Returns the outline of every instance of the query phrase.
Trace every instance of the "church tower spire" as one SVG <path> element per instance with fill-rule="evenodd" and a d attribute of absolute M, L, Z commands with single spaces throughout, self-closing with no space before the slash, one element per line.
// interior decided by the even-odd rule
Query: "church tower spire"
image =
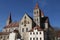
<path fill-rule="evenodd" d="M 9 15 L 7 20 L 6 25 L 9 25 L 12 21 L 11 17 L 11 13 L 10 11 L 10 15 Z"/>
<path fill-rule="evenodd" d="M 41 17 L 44 17 L 44 15 L 39 7 L 38 3 L 36 3 L 36 4 L 33 11 L 33 18 L 35 23 L 40 26 L 41 24 Z"/>

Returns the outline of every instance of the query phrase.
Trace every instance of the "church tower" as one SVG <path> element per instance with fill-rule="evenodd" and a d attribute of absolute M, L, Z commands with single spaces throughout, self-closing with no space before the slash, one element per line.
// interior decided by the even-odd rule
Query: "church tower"
<path fill-rule="evenodd" d="M 9 15 L 7 20 L 6 25 L 9 25 L 12 21 L 11 17 L 11 13 L 10 11 L 10 15 Z"/>
<path fill-rule="evenodd" d="M 39 7 L 38 3 L 36 3 L 36 5 L 33 11 L 33 17 L 34 21 L 37 25 L 41 26 L 41 17 L 44 17 L 44 14 L 43 13 Z"/>
<path fill-rule="evenodd" d="M 40 21 L 41 17 L 41 9 L 40 11 L 39 6 L 37 2 L 36 5 L 33 11 L 33 15 L 34 17 L 33 18 L 35 23 L 40 26 L 40 23 L 41 19 Z"/>

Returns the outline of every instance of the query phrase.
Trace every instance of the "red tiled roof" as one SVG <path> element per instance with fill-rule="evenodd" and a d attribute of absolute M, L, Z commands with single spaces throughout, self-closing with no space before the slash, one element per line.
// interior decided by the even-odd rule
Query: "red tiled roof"
<path fill-rule="evenodd" d="M 39 31 L 43 30 L 41 27 L 37 26 L 33 28 L 28 32 L 32 32 L 35 28 L 36 29 Z"/>
<path fill-rule="evenodd" d="M 8 25 L 3 28 L 5 28 L 16 27 L 20 26 L 19 25 L 19 23 L 18 22 L 15 22 L 11 23 Z"/>
<path fill-rule="evenodd" d="M 7 35 L 11 32 L 0 32 L 0 35 Z"/>

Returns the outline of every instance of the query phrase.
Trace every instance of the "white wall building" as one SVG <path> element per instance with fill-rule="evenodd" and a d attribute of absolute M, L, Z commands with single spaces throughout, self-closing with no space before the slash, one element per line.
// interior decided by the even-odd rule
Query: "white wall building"
<path fill-rule="evenodd" d="M 28 32 L 23 34 L 25 34 L 24 38 L 25 36 L 24 40 L 44 40 L 44 32 L 41 28 L 40 30 L 40 27 L 37 26 L 35 27 Z"/>

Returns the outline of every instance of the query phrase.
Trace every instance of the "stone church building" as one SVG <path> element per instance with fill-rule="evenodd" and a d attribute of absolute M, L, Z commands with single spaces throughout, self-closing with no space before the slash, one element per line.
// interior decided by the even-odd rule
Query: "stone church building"
<path fill-rule="evenodd" d="M 6 25 L 3 29 L 1 33 L 0 31 L 0 40 L 55 40 L 56 38 L 54 29 L 52 27 L 49 22 L 49 18 L 46 16 L 44 14 L 39 7 L 38 3 L 37 2 L 33 10 L 33 18 L 31 18 L 26 12 L 20 21 L 18 22 L 12 22 L 11 16 L 11 12 L 7 20 Z"/>

